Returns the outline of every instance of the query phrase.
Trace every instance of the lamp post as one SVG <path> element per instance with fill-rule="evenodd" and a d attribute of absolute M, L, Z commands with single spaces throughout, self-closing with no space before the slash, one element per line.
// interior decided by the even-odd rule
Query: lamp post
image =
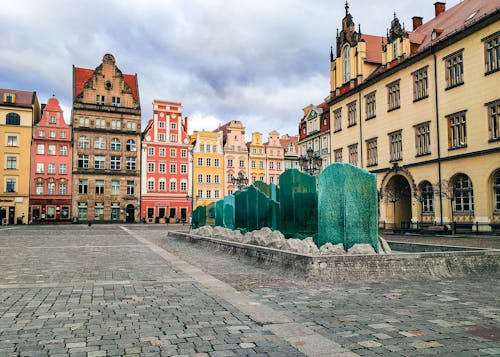
<path fill-rule="evenodd" d="M 246 176 L 245 178 L 242 172 L 240 172 L 237 177 L 231 177 L 231 183 L 236 185 L 238 189 L 239 190 L 240 190 L 248 185 L 249 180 Z"/>
<path fill-rule="evenodd" d="M 322 159 L 319 154 L 315 153 L 311 146 L 306 150 L 306 155 L 299 156 L 299 165 L 301 170 L 311 175 L 319 174 L 321 170 L 322 164 Z"/>

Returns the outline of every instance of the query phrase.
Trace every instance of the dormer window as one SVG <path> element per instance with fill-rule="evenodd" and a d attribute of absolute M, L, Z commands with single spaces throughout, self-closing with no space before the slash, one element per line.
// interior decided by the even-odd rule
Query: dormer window
<path fill-rule="evenodd" d="M 11 93 L 4 93 L 4 103 L 15 103 L 15 94 Z"/>
<path fill-rule="evenodd" d="M 343 83 L 350 81 L 350 47 L 351 46 L 347 45 L 344 47 L 344 51 L 343 58 L 344 64 Z"/>
<path fill-rule="evenodd" d="M 56 117 L 54 116 L 50 116 L 49 119 L 49 123 L 54 124 L 56 123 Z"/>

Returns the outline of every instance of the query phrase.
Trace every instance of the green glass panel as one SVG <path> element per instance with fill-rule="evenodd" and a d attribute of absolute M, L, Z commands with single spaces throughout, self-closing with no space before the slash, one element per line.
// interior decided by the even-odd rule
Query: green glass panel
<path fill-rule="evenodd" d="M 220 200 L 215 203 L 215 226 L 224 226 L 223 222 L 224 206 L 224 200 Z"/>
<path fill-rule="evenodd" d="M 206 225 L 206 207 L 204 206 L 199 206 L 193 211 L 192 216 L 192 226 L 193 228 L 197 228 Z"/>
<path fill-rule="evenodd" d="M 206 206 L 206 224 L 209 225 L 215 225 L 215 219 L 216 211 L 215 202 L 212 202 Z"/>
<path fill-rule="evenodd" d="M 231 229 L 235 229 L 235 199 L 234 195 L 229 195 L 223 198 L 223 227 Z"/>

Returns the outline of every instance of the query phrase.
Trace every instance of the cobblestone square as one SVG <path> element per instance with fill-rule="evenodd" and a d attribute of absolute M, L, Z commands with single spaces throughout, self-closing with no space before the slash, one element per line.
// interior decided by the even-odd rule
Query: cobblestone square
<path fill-rule="evenodd" d="M 471 276 L 458 279 L 427 281 L 398 280 L 375 284 L 354 282 L 335 284 L 309 282 L 276 269 L 258 266 L 254 262 L 168 238 L 165 233 L 173 226 L 123 225 L 28 226 L 0 228 L 0 356 L 124 356 L 173 356 L 177 355 L 192 356 L 408 356 L 425 355 L 448 356 L 500 356 L 500 290 L 497 276 Z"/>

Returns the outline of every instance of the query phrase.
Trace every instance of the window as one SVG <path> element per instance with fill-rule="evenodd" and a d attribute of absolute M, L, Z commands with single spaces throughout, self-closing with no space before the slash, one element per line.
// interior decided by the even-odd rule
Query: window
<path fill-rule="evenodd" d="M 228 165 L 227 163 L 228 167 L 233 167 L 233 160 L 232 159 L 228 159 Z"/>
<path fill-rule="evenodd" d="M 219 167 L 220 165 L 220 160 L 219 158 L 215 158 L 214 161 L 214 167 Z"/>
<path fill-rule="evenodd" d="M 264 168 L 264 162 L 263 161 L 259 161 L 259 168 L 262 169 Z"/>
<path fill-rule="evenodd" d="M 175 129 L 173 130 L 177 129 L 177 126 L 175 122 L 172 122 L 171 125 L 171 129 Z"/>
<path fill-rule="evenodd" d="M 104 138 L 102 137 L 97 137 L 94 142 L 94 148 L 96 149 L 100 149 L 102 150 L 106 149 L 106 142 Z"/>
<path fill-rule="evenodd" d="M 166 164 L 164 163 L 159 163 L 158 166 L 159 167 L 158 172 L 161 173 L 165 173 L 166 171 Z"/>
<path fill-rule="evenodd" d="M 130 181 L 132 180 L 128 181 L 127 182 L 127 195 L 134 195 L 135 193 L 135 186 L 134 181 Z"/>
<path fill-rule="evenodd" d="M 87 136 L 80 136 L 78 139 L 78 148 L 81 149 L 86 149 L 90 148 L 90 144 L 89 140 Z"/>
<path fill-rule="evenodd" d="M 211 198 L 211 191 L 210 190 L 206 190 L 206 198 Z"/>
<path fill-rule="evenodd" d="M 389 138 L 390 156 L 390 162 L 394 162 L 397 161 L 402 160 L 402 130 L 399 130 L 388 134 Z"/>
<path fill-rule="evenodd" d="M 147 165 L 147 169 L 149 173 L 154 173 L 155 171 L 155 163 L 153 162 L 148 162 Z"/>
<path fill-rule="evenodd" d="M 387 85 L 388 97 L 388 111 L 394 110 L 400 108 L 400 85 L 399 80 L 392 82 Z"/>
<path fill-rule="evenodd" d="M 89 168 L 89 155 L 81 154 L 79 154 L 78 157 L 78 168 Z"/>
<path fill-rule="evenodd" d="M 370 139 L 366 141 L 367 153 L 367 166 L 374 166 L 378 164 L 378 155 L 377 142 L 377 138 L 373 138 L 375 139 Z"/>
<path fill-rule="evenodd" d="M 117 151 L 121 150 L 121 142 L 118 138 L 114 138 L 111 140 L 110 149 L 116 151 Z"/>
<path fill-rule="evenodd" d="M 206 183 L 211 183 L 211 176 L 212 175 L 208 174 L 206 176 Z"/>
<path fill-rule="evenodd" d="M 67 187 L 66 183 L 60 183 L 59 186 L 59 194 L 62 195 L 66 195 L 67 191 Z"/>
<path fill-rule="evenodd" d="M 105 129 L 106 127 L 106 123 L 105 119 L 101 118 L 96 118 L 95 121 L 95 128 L 101 129 Z"/>
<path fill-rule="evenodd" d="M 356 125 L 357 120 L 356 119 L 356 105 L 357 105 L 356 101 L 350 102 L 352 103 L 347 104 L 348 116 L 348 126 L 351 126 Z"/>
<path fill-rule="evenodd" d="M 54 131 L 50 131 L 49 134 L 50 139 L 51 138 L 55 138 L 56 136 L 56 132 Z"/>
<path fill-rule="evenodd" d="M 64 145 L 61 145 L 59 149 L 60 149 L 60 155 L 63 156 L 67 156 L 68 154 L 68 146 Z"/>
<path fill-rule="evenodd" d="M 334 113 L 334 132 L 336 132 L 342 130 L 342 110 L 343 109 L 339 108 L 335 110 L 334 109 L 333 115 Z"/>
<path fill-rule="evenodd" d="M 419 156 L 430 154 L 430 121 L 425 123 L 419 124 L 415 126 L 416 142 L 416 155 Z"/>
<path fill-rule="evenodd" d="M 494 178 L 493 184 L 494 200 L 494 209 L 496 212 L 500 212 L 500 171 L 498 172 L 497 172 Z"/>
<path fill-rule="evenodd" d="M 174 192 L 177 191 L 177 181 L 174 179 L 173 178 L 170 182 L 170 191 Z"/>
<path fill-rule="evenodd" d="M 348 45 L 347 44 L 344 48 L 343 57 L 343 83 L 350 81 L 350 46 Z"/>
<path fill-rule="evenodd" d="M 159 191 L 166 191 L 166 184 L 165 179 L 161 178 L 163 179 L 159 179 L 158 185 L 159 189 Z"/>
<path fill-rule="evenodd" d="M 153 147 L 148 147 L 148 156 L 154 156 L 155 154 L 155 148 Z"/>
<path fill-rule="evenodd" d="M 496 32 L 496 33 L 482 40 L 485 42 L 485 52 L 486 74 L 494 72 L 500 69 L 500 51 L 499 42 L 500 32 Z"/>
<path fill-rule="evenodd" d="M 165 157 L 166 155 L 166 149 L 164 148 L 159 148 L 159 156 L 161 157 Z"/>
<path fill-rule="evenodd" d="M 273 171 L 274 167 L 274 163 L 275 162 L 271 161 L 269 163 L 269 169 L 272 169 Z"/>
<path fill-rule="evenodd" d="M 136 131 L 137 127 L 137 124 L 134 122 L 127 122 L 127 131 Z"/>
<path fill-rule="evenodd" d="M 136 170 L 136 158 L 134 157 L 126 157 L 126 169 L 129 170 Z"/>
<path fill-rule="evenodd" d="M 277 162 L 277 170 L 281 170 L 281 162 Z"/>
<path fill-rule="evenodd" d="M 66 174 L 67 172 L 67 164 L 63 163 L 59 164 L 59 173 L 62 174 Z"/>
<path fill-rule="evenodd" d="M 376 91 L 374 91 L 364 96 L 366 97 L 365 98 L 365 119 L 367 120 L 375 117 L 376 115 Z"/>
<path fill-rule="evenodd" d="M 18 144 L 17 136 L 8 135 L 7 138 L 7 146 L 11 146 L 11 147 L 19 145 Z"/>
<path fill-rule="evenodd" d="M 94 169 L 105 169 L 105 156 L 103 155 L 95 155 L 94 158 Z"/>
<path fill-rule="evenodd" d="M 453 182 L 454 212 L 460 213 L 467 212 L 474 212 L 473 197 L 473 190 L 472 183 L 470 179 L 467 175 L 463 174 L 459 174 L 454 178 Z"/>
<path fill-rule="evenodd" d="M 120 97 L 112 97 L 112 105 L 114 106 L 118 106 L 116 107 L 120 106 L 120 101 L 121 103 Z"/>
<path fill-rule="evenodd" d="M 149 178 L 147 182 L 147 187 L 148 191 L 154 191 L 155 189 L 155 180 L 153 178 Z"/>
<path fill-rule="evenodd" d="M 170 173 L 174 174 L 177 173 L 177 165 L 175 164 L 170 164 Z"/>
<path fill-rule="evenodd" d="M 428 97 L 428 66 L 420 69 L 412 73 L 413 77 L 413 101 L 417 101 L 422 99 Z"/>
<path fill-rule="evenodd" d="M 119 120 L 112 120 L 111 123 L 111 129 L 114 130 L 121 130 L 121 121 Z"/>
<path fill-rule="evenodd" d="M 16 192 L 16 178 L 7 178 L 6 181 L 6 192 Z"/>
<path fill-rule="evenodd" d="M 56 155 L 56 145 L 53 145 L 49 144 L 48 147 L 48 155 Z"/>
<path fill-rule="evenodd" d="M 165 128 L 165 121 L 159 121 L 158 124 L 159 124 L 159 128 Z"/>
<path fill-rule="evenodd" d="M 197 162 L 198 166 L 203 166 L 203 158 L 198 158 Z"/>
<path fill-rule="evenodd" d="M 185 149 L 181 149 L 181 156 L 182 158 L 186 158 L 187 156 L 187 150 Z"/>
<path fill-rule="evenodd" d="M 197 181 L 198 183 L 202 183 L 203 181 L 203 176 L 202 174 L 198 174 L 197 177 Z"/>
<path fill-rule="evenodd" d="M 215 153 L 217 152 L 217 145 L 212 145 L 212 152 Z"/>
<path fill-rule="evenodd" d="M 500 99 L 486 104 L 488 108 L 488 114 L 489 122 L 488 120 L 489 128 L 489 137 L 490 141 L 500 140 Z"/>
<path fill-rule="evenodd" d="M 55 124 L 56 122 L 56 117 L 51 115 L 50 117 L 49 115 L 49 123 L 51 124 Z"/>
<path fill-rule="evenodd" d="M 17 157 L 8 156 L 7 159 L 7 169 L 16 169 L 17 167 Z"/>
<path fill-rule="evenodd" d="M 256 162 L 257 161 L 253 160 L 251 162 L 251 168 L 255 169 L 256 167 Z"/>
<path fill-rule="evenodd" d="M 79 179 L 78 182 L 78 193 L 81 194 L 88 194 L 88 179 Z"/>
<path fill-rule="evenodd" d="M 460 112 L 456 113 L 447 116 L 448 122 L 448 139 L 449 149 L 454 149 L 464 147 L 466 147 L 466 122 L 465 111 Z"/>
<path fill-rule="evenodd" d="M 121 190 L 120 189 L 120 181 L 118 180 L 112 180 L 111 183 L 111 195 L 119 195 Z"/>
<path fill-rule="evenodd" d="M 171 134 L 170 137 L 170 141 L 173 142 L 177 142 L 177 135 L 175 134 Z"/>
<path fill-rule="evenodd" d="M 44 173 L 44 163 L 37 163 L 36 166 L 36 173 Z"/>
<path fill-rule="evenodd" d="M 214 190 L 214 198 L 218 199 L 220 197 L 220 193 L 219 190 Z"/>
<path fill-rule="evenodd" d="M 95 194 L 98 195 L 102 195 L 104 194 L 104 190 L 105 186 L 104 180 L 96 180 L 95 183 Z"/>
<path fill-rule="evenodd" d="M 446 70 L 445 74 L 447 86 L 447 89 L 463 84 L 463 50 L 460 50 L 443 58 L 445 62 L 445 66 Z"/>
<path fill-rule="evenodd" d="M 44 148 L 45 150 L 45 145 L 43 144 L 37 144 L 37 154 L 42 155 L 43 155 L 45 151 Z"/>
<path fill-rule="evenodd" d="M 349 164 L 356 166 L 357 166 L 358 162 L 358 143 L 348 146 L 349 156 Z"/>
<path fill-rule="evenodd" d="M 66 131 L 60 131 L 60 133 L 59 137 L 62 139 L 66 138 L 67 136 L 67 135 Z"/>
<path fill-rule="evenodd" d="M 187 172 L 187 165 L 185 164 L 181 164 L 180 167 L 180 173 L 182 174 L 186 174 Z"/>
<path fill-rule="evenodd" d="M 126 143 L 126 151 L 128 151 L 135 152 L 137 149 L 136 145 L 136 141 L 132 139 L 128 139 Z"/>
<path fill-rule="evenodd" d="M 48 190 L 47 190 L 49 195 L 54 195 L 55 193 L 55 183 L 51 182 L 50 181 L 47 185 Z"/>
<path fill-rule="evenodd" d="M 214 183 L 218 183 L 216 184 L 220 183 L 220 175 L 216 175 L 218 174 L 214 175 Z"/>
<path fill-rule="evenodd" d="M 342 161 L 342 148 L 334 150 L 334 156 L 335 162 L 337 162 L 341 163 Z"/>
<path fill-rule="evenodd" d="M 244 160 L 240 160 L 239 162 L 239 166 L 240 168 L 244 168 L 245 166 L 245 161 Z"/>
<path fill-rule="evenodd" d="M 119 156 L 111 156 L 110 159 L 110 169 L 113 170 L 120 170 L 121 168 L 121 157 Z"/>
<path fill-rule="evenodd" d="M 433 201 L 434 196 L 433 187 L 428 181 L 424 181 L 420 186 L 421 199 L 422 207 L 422 213 L 432 213 L 434 212 Z"/>
<path fill-rule="evenodd" d="M 42 195 L 44 192 L 44 184 L 42 183 L 36 183 L 36 194 L 38 195 Z"/>
<path fill-rule="evenodd" d="M 197 192 L 197 198 L 203 198 L 203 190 L 199 189 Z"/>
<path fill-rule="evenodd" d="M 15 101 L 15 94 L 11 93 L 4 93 L 4 103 L 14 103 Z"/>
<path fill-rule="evenodd" d="M 207 167 L 211 167 L 211 158 L 206 158 L 206 165 Z"/>
<path fill-rule="evenodd" d="M 180 189 L 182 192 L 186 192 L 187 190 L 187 182 L 185 181 L 181 181 L 180 185 Z"/>
<path fill-rule="evenodd" d="M 48 163 L 48 171 L 47 169 L 48 174 L 56 174 L 56 164 L 54 163 Z"/>
<path fill-rule="evenodd" d="M 105 97 L 101 95 L 96 95 L 96 104 L 99 105 L 103 105 L 105 100 Z"/>
<path fill-rule="evenodd" d="M 20 125 L 20 115 L 16 113 L 11 113 L 13 112 L 6 114 L 6 125 Z"/>
<path fill-rule="evenodd" d="M 165 134 L 159 134 L 159 141 L 164 142 L 165 140 Z"/>
<path fill-rule="evenodd" d="M 89 127 L 90 121 L 88 117 L 80 117 L 79 120 L 79 126 L 82 127 Z"/>

